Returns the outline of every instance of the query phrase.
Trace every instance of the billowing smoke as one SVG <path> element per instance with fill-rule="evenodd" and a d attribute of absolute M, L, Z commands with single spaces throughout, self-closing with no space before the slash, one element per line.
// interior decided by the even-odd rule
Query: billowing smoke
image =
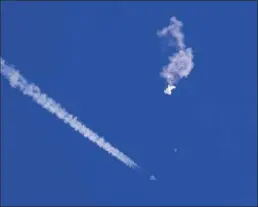
<path fill-rule="evenodd" d="M 77 119 L 77 117 L 67 112 L 65 108 L 64 108 L 58 103 L 40 90 L 40 88 L 33 83 L 29 83 L 14 67 L 7 65 L 1 57 L 1 73 L 9 82 L 12 87 L 20 90 L 23 94 L 28 96 L 32 98 L 38 104 L 49 112 L 53 114 L 67 124 L 76 131 L 77 131 L 83 136 L 99 146 L 101 148 L 119 160 L 126 165 L 131 168 L 138 168 L 139 166 L 130 158 L 107 142 L 104 138 L 95 133 L 85 126 L 82 122 Z"/>
<path fill-rule="evenodd" d="M 192 48 L 187 48 L 184 42 L 184 35 L 181 30 L 183 23 L 176 19 L 176 17 L 172 17 L 170 20 L 170 24 L 157 32 L 158 37 L 167 37 L 170 39 L 175 41 L 176 43 L 177 48 L 177 52 L 168 58 L 169 59 L 169 63 L 165 66 L 164 66 L 162 71 L 160 75 L 164 78 L 165 78 L 168 85 L 167 91 L 171 86 L 175 86 L 180 79 L 184 77 L 186 78 L 190 73 L 194 66 L 193 59 L 193 53 Z"/>

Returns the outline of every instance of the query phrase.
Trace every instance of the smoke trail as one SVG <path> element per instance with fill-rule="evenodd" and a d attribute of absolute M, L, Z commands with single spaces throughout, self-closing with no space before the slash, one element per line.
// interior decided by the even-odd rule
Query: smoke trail
<path fill-rule="evenodd" d="M 77 119 L 77 117 L 67 112 L 60 104 L 56 102 L 46 94 L 41 92 L 38 86 L 33 83 L 29 83 L 14 67 L 7 65 L 1 57 L 1 72 L 4 77 L 8 80 L 10 84 L 13 88 L 17 88 L 25 95 L 29 96 L 37 103 L 51 113 L 54 114 L 65 123 L 69 125 L 76 131 L 77 131 L 86 138 L 95 143 L 100 147 L 119 160 L 129 167 L 134 169 L 139 167 L 133 160 L 104 140 L 104 138 L 93 132 Z"/>
<path fill-rule="evenodd" d="M 186 48 L 184 41 L 184 35 L 181 30 L 183 23 L 176 19 L 176 17 L 172 17 L 170 20 L 170 24 L 157 32 L 158 37 L 168 37 L 176 40 L 177 48 L 178 52 L 169 57 L 169 62 L 165 67 L 164 65 L 162 72 L 159 74 L 164 78 L 165 78 L 168 85 L 172 86 L 176 84 L 181 78 L 186 77 L 189 75 L 194 66 L 193 59 L 193 53 L 192 48 Z"/>

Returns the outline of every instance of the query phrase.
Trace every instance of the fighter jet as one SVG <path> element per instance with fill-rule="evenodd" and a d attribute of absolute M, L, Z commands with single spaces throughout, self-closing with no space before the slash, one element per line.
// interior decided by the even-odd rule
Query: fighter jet
<path fill-rule="evenodd" d="M 157 180 L 154 175 L 152 175 L 148 178 L 151 180 Z"/>
<path fill-rule="evenodd" d="M 170 95 L 171 95 L 173 89 L 177 88 L 176 87 L 172 85 L 168 85 L 168 86 L 164 91 L 165 94 Z"/>

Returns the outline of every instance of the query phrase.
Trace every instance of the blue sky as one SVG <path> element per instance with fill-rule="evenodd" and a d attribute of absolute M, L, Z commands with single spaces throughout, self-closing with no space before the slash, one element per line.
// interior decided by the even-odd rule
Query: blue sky
<path fill-rule="evenodd" d="M 255 205 L 257 201 L 257 127 L 257 19 L 256 2 L 89 2 L 9 2 L 2 4 L 2 57 L 16 66 L 27 79 L 37 84 L 41 89 L 84 122 L 86 126 L 101 135 L 120 150 L 128 155 L 141 166 L 141 171 L 136 171 L 127 167 L 90 142 L 17 90 L 11 88 L 6 80 L 2 79 L 1 110 L 1 187 L 2 205 Z M 167 25 L 171 16 L 175 16 L 184 23 L 185 44 L 193 48 L 195 66 L 188 78 L 180 81 L 172 95 L 167 97 L 163 92 L 166 83 L 159 75 L 163 66 L 167 64 L 168 58 L 174 51 L 167 48 L 166 43 L 156 36 L 156 31 Z M 158 181 L 150 181 L 148 176 L 153 173 L 157 176 Z"/>

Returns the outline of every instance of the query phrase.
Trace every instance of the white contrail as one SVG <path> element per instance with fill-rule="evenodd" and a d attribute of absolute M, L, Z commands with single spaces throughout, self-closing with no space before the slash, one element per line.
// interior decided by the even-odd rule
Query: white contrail
<path fill-rule="evenodd" d="M 8 80 L 10 84 L 13 88 L 17 88 L 25 95 L 29 96 L 37 103 L 51 113 L 54 114 L 65 123 L 67 124 L 86 138 L 95 143 L 100 147 L 119 160 L 129 167 L 134 169 L 139 167 L 133 160 L 104 140 L 104 138 L 95 133 L 88 128 L 81 122 L 77 118 L 77 117 L 67 112 L 60 104 L 56 102 L 46 94 L 41 92 L 38 86 L 37 87 L 34 83 L 30 83 L 12 66 L 7 65 L 1 57 L 1 72 L 4 77 Z"/>
<path fill-rule="evenodd" d="M 181 30 L 183 23 L 176 19 L 176 17 L 172 17 L 170 20 L 170 24 L 157 32 L 158 37 L 169 37 L 176 40 L 178 52 L 169 57 L 169 63 L 165 66 L 164 67 L 161 73 L 161 76 L 166 79 L 168 85 L 171 86 L 175 86 L 175 85 L 181 78 L 186 77 L 189 75 L 194 66 L 193 59 L 193 53 L 192 48 L 186 48 L 184 41 L 184 35 Z"/>

